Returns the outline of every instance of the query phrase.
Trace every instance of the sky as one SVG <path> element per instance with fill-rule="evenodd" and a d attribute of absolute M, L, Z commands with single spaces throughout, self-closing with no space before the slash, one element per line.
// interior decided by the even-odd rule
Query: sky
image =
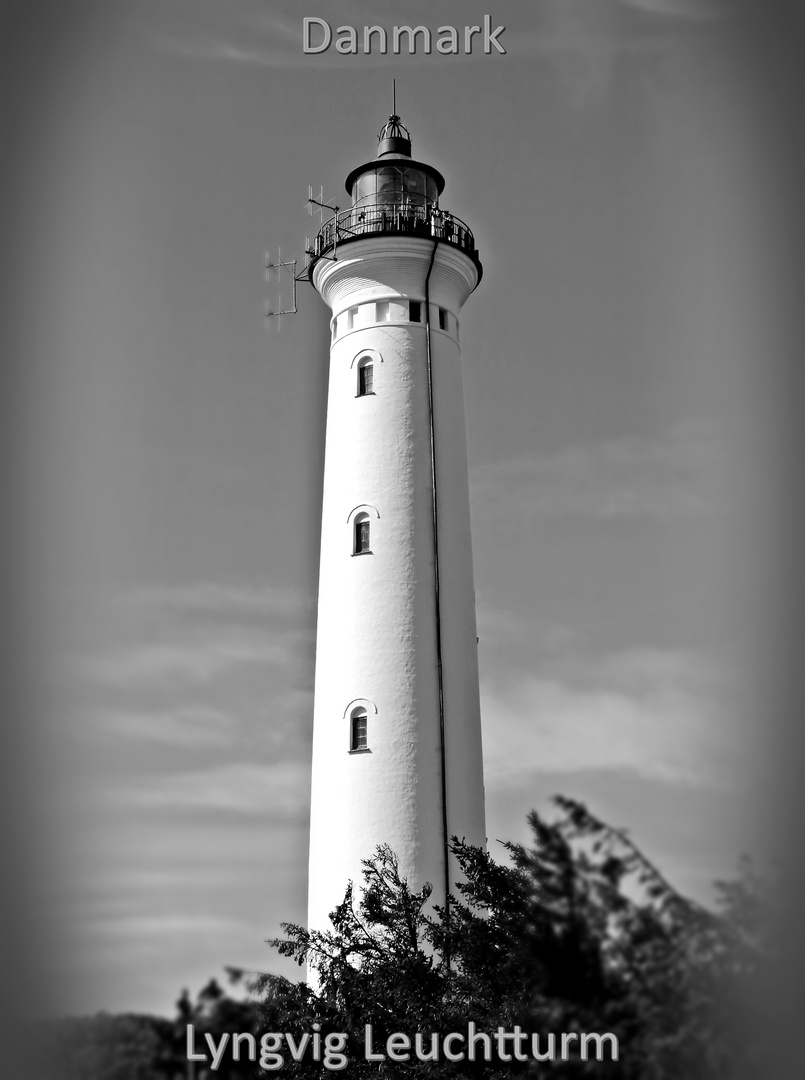
<path fill-rule="evenodd" d="M 283 921 L 304 922 L 318 546 L 328 351 L 328 310 L 308 284 L 299 285 L 298 314 L 265 320 L 279 287 L 264 275 L 265 254 L 297 259 L 321 223 L 305 211 L 309 184 L 343 207 L 346 173 L 375 154 L 377 133 L 391 110 L 391 81 L 416 154 L 446 176 L 442 205 L 471 224 L 485 269 L 482 283 L 463 310 L 462 329 L 489 842 L 527 839 L 526 814 L 558 793 L 575 797 L 630 835 L 682 891 L 711 903 L 713 880 L 733 875 L 741 852 L 762 850 L 769 750 L 754 655 L 758 652 L 757 511 L 764 480 L 767 406 L 760 382 L 775 264 L 768 238 L 771 191 L 762 120 L 725 5 L 695 0 L 501 0 L 491 13 L 507 55 L 401 57 L 302 53 L 302 17 L 354 25 L 478 23 L 490 7 L 474 1 L 338 0 L 77 0 L 42 31 L 48 77 L 28 90 L 21 170 L 27 188 L 14 229 L 23 242 L 16 316 L 27 350 L 19 457 L 31 525 L 28 554 L 38 707 L 31 737 L 35 783 L 24 802 L 36 835 L 32 920 L 55 977 L 52 1008 L 169 1013 L 183 986 L 195 990 L 227 965 L 300 976 L 265 945 Z"/>

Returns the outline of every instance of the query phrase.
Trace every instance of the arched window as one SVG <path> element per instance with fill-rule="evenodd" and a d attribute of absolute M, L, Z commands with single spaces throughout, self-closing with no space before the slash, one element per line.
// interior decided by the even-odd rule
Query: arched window
<path fill-rule="evenodd" d="M 368 722 L 367 709 L 361 706 L 351 711 L 350 718 L 350 751 L 356 751 L 368 749 Z"/>
<path fill-rule="evenodd" d="M 370 538 L 370 523 L 368 514 L 364 512 L 355 516 L 354 523 L 353 554 L 358 555 L 371 553 Z"/>
<path fill-rule="evenodd" d="M 363 396 L 373 394 L 373 363 L 370 357 L 364 357 L 359 361 L 358 368 L 358 391 L 357 396 Z"/>

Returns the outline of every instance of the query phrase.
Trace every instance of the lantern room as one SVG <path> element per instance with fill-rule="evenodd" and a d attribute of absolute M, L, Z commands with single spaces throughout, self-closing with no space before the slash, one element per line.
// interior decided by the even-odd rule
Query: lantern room
<path fill-rule="evenodd" d="M 353 170 L 347 178 L 345 185 L 354 207 L 365 205 L 395 206 L 428 210 L 438 208 L 438 200 L 445 183 L 441 174 L 432 166 L 412 159 L 410 135 L 397 114 L 392 114 L 378 136 L 378 150 L 376 159 Z"/>

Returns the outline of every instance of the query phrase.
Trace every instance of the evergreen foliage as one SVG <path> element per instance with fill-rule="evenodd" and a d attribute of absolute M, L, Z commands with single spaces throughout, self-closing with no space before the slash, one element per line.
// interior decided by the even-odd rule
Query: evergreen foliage
<path fill-rule="evenodd" d="M 558 1078 L 638 1080 L 747 1080 L 765 1075 L 765 1051 L 758 1032 L 773 952 L 769 932 L 770 894 L 747 860 L 737 881 L 717 883 L 718 907 L 714 912 L 682 896 L 623 832 L 605 824 L 576 801 L 559 798 L 556 821 L 530 813 L 531 844 L 504 844 L 505 862 L 454 838 L 453 849 L 463 877 L 446 910 L 433 906 L 429 885 L 415 892 L 401 876 L 394 852 L 382 846 L 364 863 L 362 890 L 350 883 L 325 932 L 284 923 L 285 937 L 269 944 L 315 972 L 317 988 L 270 974 L 251 978 L 252 1002 L 230 998 L 213 979 L 193 1001 L 184 990 L 173 1021 L 141 1016 L 102 1016 L 54 1023 L 44 1044 L 64 1080 L 225 1080 L 272 1075 L 253 1062 L 225 1053 L 218 1071 L 186 1059 L 186 1028 L 192 1023 L 201 1050 L 208 1032 L 218 1045 L 225 1033 L 254 1033 L 258 1049 L 263 1033 L 290 1033 L 295 1040 L 317 1031 L 323 1048 L 327 1035 L 346 1034 L 347 1077 L 501 1079 L 549 1071 Z M 449 1061 L 441 1050 L 436 1060 L 419 1061 L 412 1047 L 409 1061 L 365 1060 L 365 1026 L 373 1026 L 373 1050 L 382 1053 L 391 1034 L 422 1035 L 422 1052 L 431 1051 L 430 1034 L 467 1033 L 469 1023 L 491 1036 L 489 1059 Z M 612 1033 L 618 1040 L 619 1060 L 611 1060 L 611 1043 L 583 1060 L 576 1041 L 561 1061 L 561 1033 Z M 283 1045 L 283 1076 L 329 1077 L 332 1073 L 308 1051 L 296 1062 Z M 512 1043 L 496 1044 L 497 1030 L 527 1032 L 526 1060 L 512 1060 Z M 555 1059 L 539 1063 L 532 1058 L 530 1033 L 539 1033 L 541 1054 L 549 1051 L 548 1034 L 555 1034 Z"/>
<path fill-rule="evenodd" d="M 603 823 L 577 801 L 559 798 L 557 821 L 548 822 L 531 812 L 532 846 L 507 843 L 508 864 L 453 838 L 453 849 L 465 878 L 446 910 L 429 908 L 429 887 L 414 893 L 400 876 L 394 853 L 382 846 L 364 865 L 364 888 L 359 900 L 350 886 L 326 933 L 286 924 L 286 938 L 270 943 L 282 953 L 310 966 L 318 978 L 318 994 L 273 975 L 258 979 L 263 1031 L 308 1031 L 316 1021 L 323 1030 L 349 1033 L 349 1075 L 456 1077 L 533 1075 L 548 1067 L 556 1077 L 617 1077 L 623 1080 L 727 1080 L 763 1074 L 753 991 L 771 956 L 763 919 L 767 908 L 758 879 L 746 863 L 740 881 L 719 885 L 720 911 L 713 912 L 682 896 L 624 833 Z M 364 1061 L 364 1025 L 372 1024 L 376 1050 L 394 1033 L 466 1032 L 469 1020 L 482 1032 L 523 1030 L 548 1035 L 566 1033 L 614 1033 L 619 1041 L 619 1061 L 580 1060 L 577 1044 L 570 1047 L 569 1060 L 542 1064 L 499 1057 L 493 1040 L 491 1061 L 429 1062 Z M 307 1061 L 286 1064 L 289 1075 L 318 1075 L 321 1065 Z"/>

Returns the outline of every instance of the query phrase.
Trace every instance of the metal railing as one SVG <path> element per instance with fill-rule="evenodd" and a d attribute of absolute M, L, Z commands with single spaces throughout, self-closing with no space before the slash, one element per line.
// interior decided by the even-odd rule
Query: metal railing
<path fill-rule="evenodd" d="M 323 225 L 316 238 L 312 256 L 318 258 L 337 248 L 340 243 L 370 235 L 383 234 L 408 235 L 441 240 L 456 246 L 478 261 L 477 250 L 472 232 L 464 222 L 450 213 L 427 206 L 408 203 L 362 203 L 340 212 Z"/>

